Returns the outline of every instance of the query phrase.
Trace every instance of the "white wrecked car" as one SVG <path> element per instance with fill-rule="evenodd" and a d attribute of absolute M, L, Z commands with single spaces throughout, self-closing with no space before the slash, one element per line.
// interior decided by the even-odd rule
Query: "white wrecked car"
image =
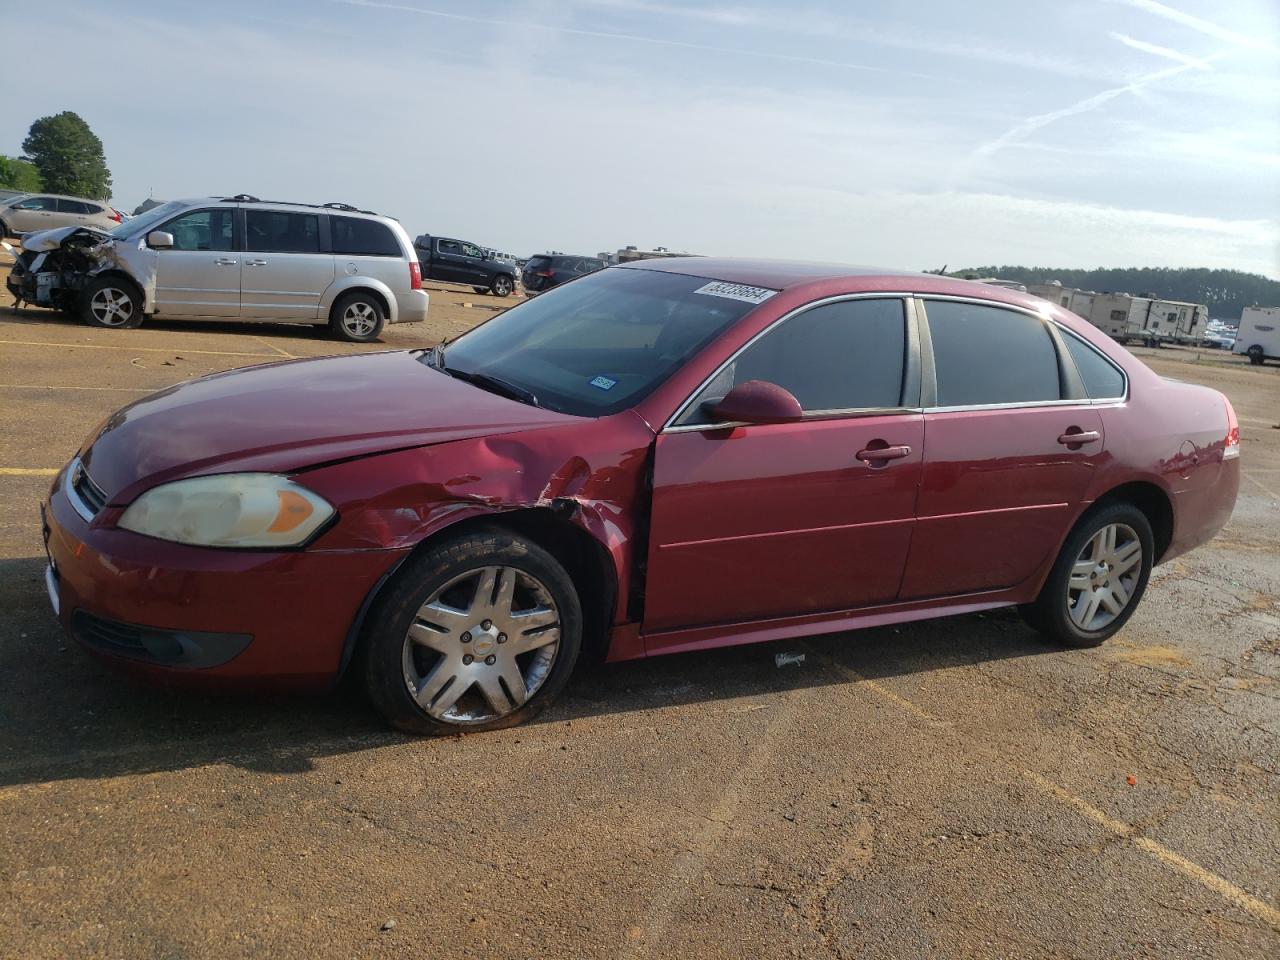
<path fill-rule="evenodd" d="M 338 338 L 359 342 L 375 341 L 386 323 L 426 320 L 428 305 L 417 257 L 407 233 L 396 220 L 342 204 L 311 205 L 269 202 L 243 195 L 229 198 L 204 198 L 163 203 L 107 232 L 87 227 L 68 227 L 25 235 L 6 285 L 17 302 L 64 310 L 97 327 L 136 327 L 147 317 L 202 320 L 231 319 L 327 325 Z"/>

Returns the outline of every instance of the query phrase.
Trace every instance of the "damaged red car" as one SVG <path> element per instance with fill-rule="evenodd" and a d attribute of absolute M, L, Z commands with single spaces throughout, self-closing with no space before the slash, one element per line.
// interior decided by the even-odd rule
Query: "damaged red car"
<path fill-rule="evenodd" d="M 394 726 L 422 733 L 503 727 L 529 719 L 555 698 L 584 654 L 620 660 L 1014 606 L 1055 643 L 1097 645 L 1122 627 L 1142 597 L 1152 567 L 1208 540 L 1229 520 L 1238 487 L 1239 429 L 1230 405 L 1218 391 L 1162 379 L 1080 318 L 1024 293 L 947 278 L 816 265 L 685 258 L 605 269 L 511 309 L 442 347 L 270 364 L 189 381 L 133 403 L 106 420 L 58 476 L 43 509 L 49 595 L 65 628 L 87 649 L 155 679 L 326 686 L 357 664 L 374 705 Z"/>

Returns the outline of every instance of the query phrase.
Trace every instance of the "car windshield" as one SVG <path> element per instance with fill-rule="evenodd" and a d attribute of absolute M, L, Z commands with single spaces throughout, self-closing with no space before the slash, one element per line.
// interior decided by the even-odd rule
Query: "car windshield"
<path fill-rule="evenodd" d="M 580 416 L 603 416 L 631 407 L 649 394 L 699 349 L 756 305 L 703 290 L 713 283 L 709 279 L 643 269 L 617 268 L 600 271 L 563 285 L 522 304 L 473 329 L 441 352 L 440 359 L 450 373 L 502 384 L 512 396 L 519 395 L 549 409 Z"/>
<path fill-rule="evenodd" d="M 125 221 L 110 231 L 109 236 L 118 239 L 140 235 L 146 232 L 155 224 L 165 219 L 180 209 L 184 206 L 180 201 L 169 201 L 153 208 L 131 219 Z"/>

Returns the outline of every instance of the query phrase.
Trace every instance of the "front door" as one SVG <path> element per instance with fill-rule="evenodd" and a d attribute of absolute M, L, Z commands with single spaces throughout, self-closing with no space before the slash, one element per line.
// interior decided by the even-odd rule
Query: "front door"
<path fill-rule="evenodd" d="M 35 196 L 11 205 L 6 212 L 5 219 L 10 229 L 16 233 L 28 233 L 51 229 L 65 225 L 70 221 L 57 214 L 57 198 L 42 196 Z"/>
<path fill-rule="evenodd" d="M 1103 420 L 1072 381 L 1075 368 L 1069 356 L 1062 355 L 1045 321 L 1026 313 L 990 305 L 953 301 L 926 301 L 927 329 L 935 373 L 937 405 L 925 412 L 927 443 L 915 531 L 900 595 L 905 600 L 997 590 L 1023 583 L 1057 550 L 1104 454 Z"/>
<path fill-rule="evenodd" d="M 242 256 L 241 293 L 241 315 L 246 319 L 261 319 L 283 321 L 313 321 L 318 318 L 322 298 L 335 279 L 335 260 L 333 254 L 320 251 L 318 215 L 291 211 L 248 209 L 245 213 L 245 248 Z"/>
<path fill-rule="evenodd" d="M 234 318 L 240 316 L 242 254 L 236 248 L 234 223 L 235 207 L 227 206 L 186 212 L 156 229 L 173 235 L 173 247 L 155 251 L 156 263 L 155 303 L 157 316 Z"/>
<path fill-rule="evenodd" d="M 679 642 L 662 634 L 682 628 L 849 609 L 892 601 L 897 594 L 911 539 L 924 443 L 923 416 L 915 409 L 918 386 L 907 373 L 907 323 L 902 301 L 891 299 L 849 299 L 816 307 L 781 322 L 728 363 L 656 442 L 643 630 L 651 652 Z M 761 379 L 787 388 L 800 402 L 806 417 L 786 424 L 716 425 L 707 408 L 735 384 Z"/>

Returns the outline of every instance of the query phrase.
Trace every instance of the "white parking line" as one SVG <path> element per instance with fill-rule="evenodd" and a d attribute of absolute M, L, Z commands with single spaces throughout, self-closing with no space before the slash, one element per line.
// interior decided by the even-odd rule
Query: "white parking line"
<path fill-rule="evenodd" d="M 1280 499 L 1280 494 L 1265 484 L 1250 473 L 1242 471 L 1242 475 L 1256 485 L 1273 498 Z"/>
<path fill-rule="evenodd" d="M 192 355 L 250 357 L 261 359 L 272 359 L 272 354 L 192 349 L 166 348 L 154 348 L 120 345 L 107 345 L 76 343 L 64 343 L 40 341 L 29 341 L 0 339 L 0 344 L 10 344 L 28 346 L 50 347 L 62 349 L 85 349 L 118 350 L 136 353 L 145 352 Z"/>

